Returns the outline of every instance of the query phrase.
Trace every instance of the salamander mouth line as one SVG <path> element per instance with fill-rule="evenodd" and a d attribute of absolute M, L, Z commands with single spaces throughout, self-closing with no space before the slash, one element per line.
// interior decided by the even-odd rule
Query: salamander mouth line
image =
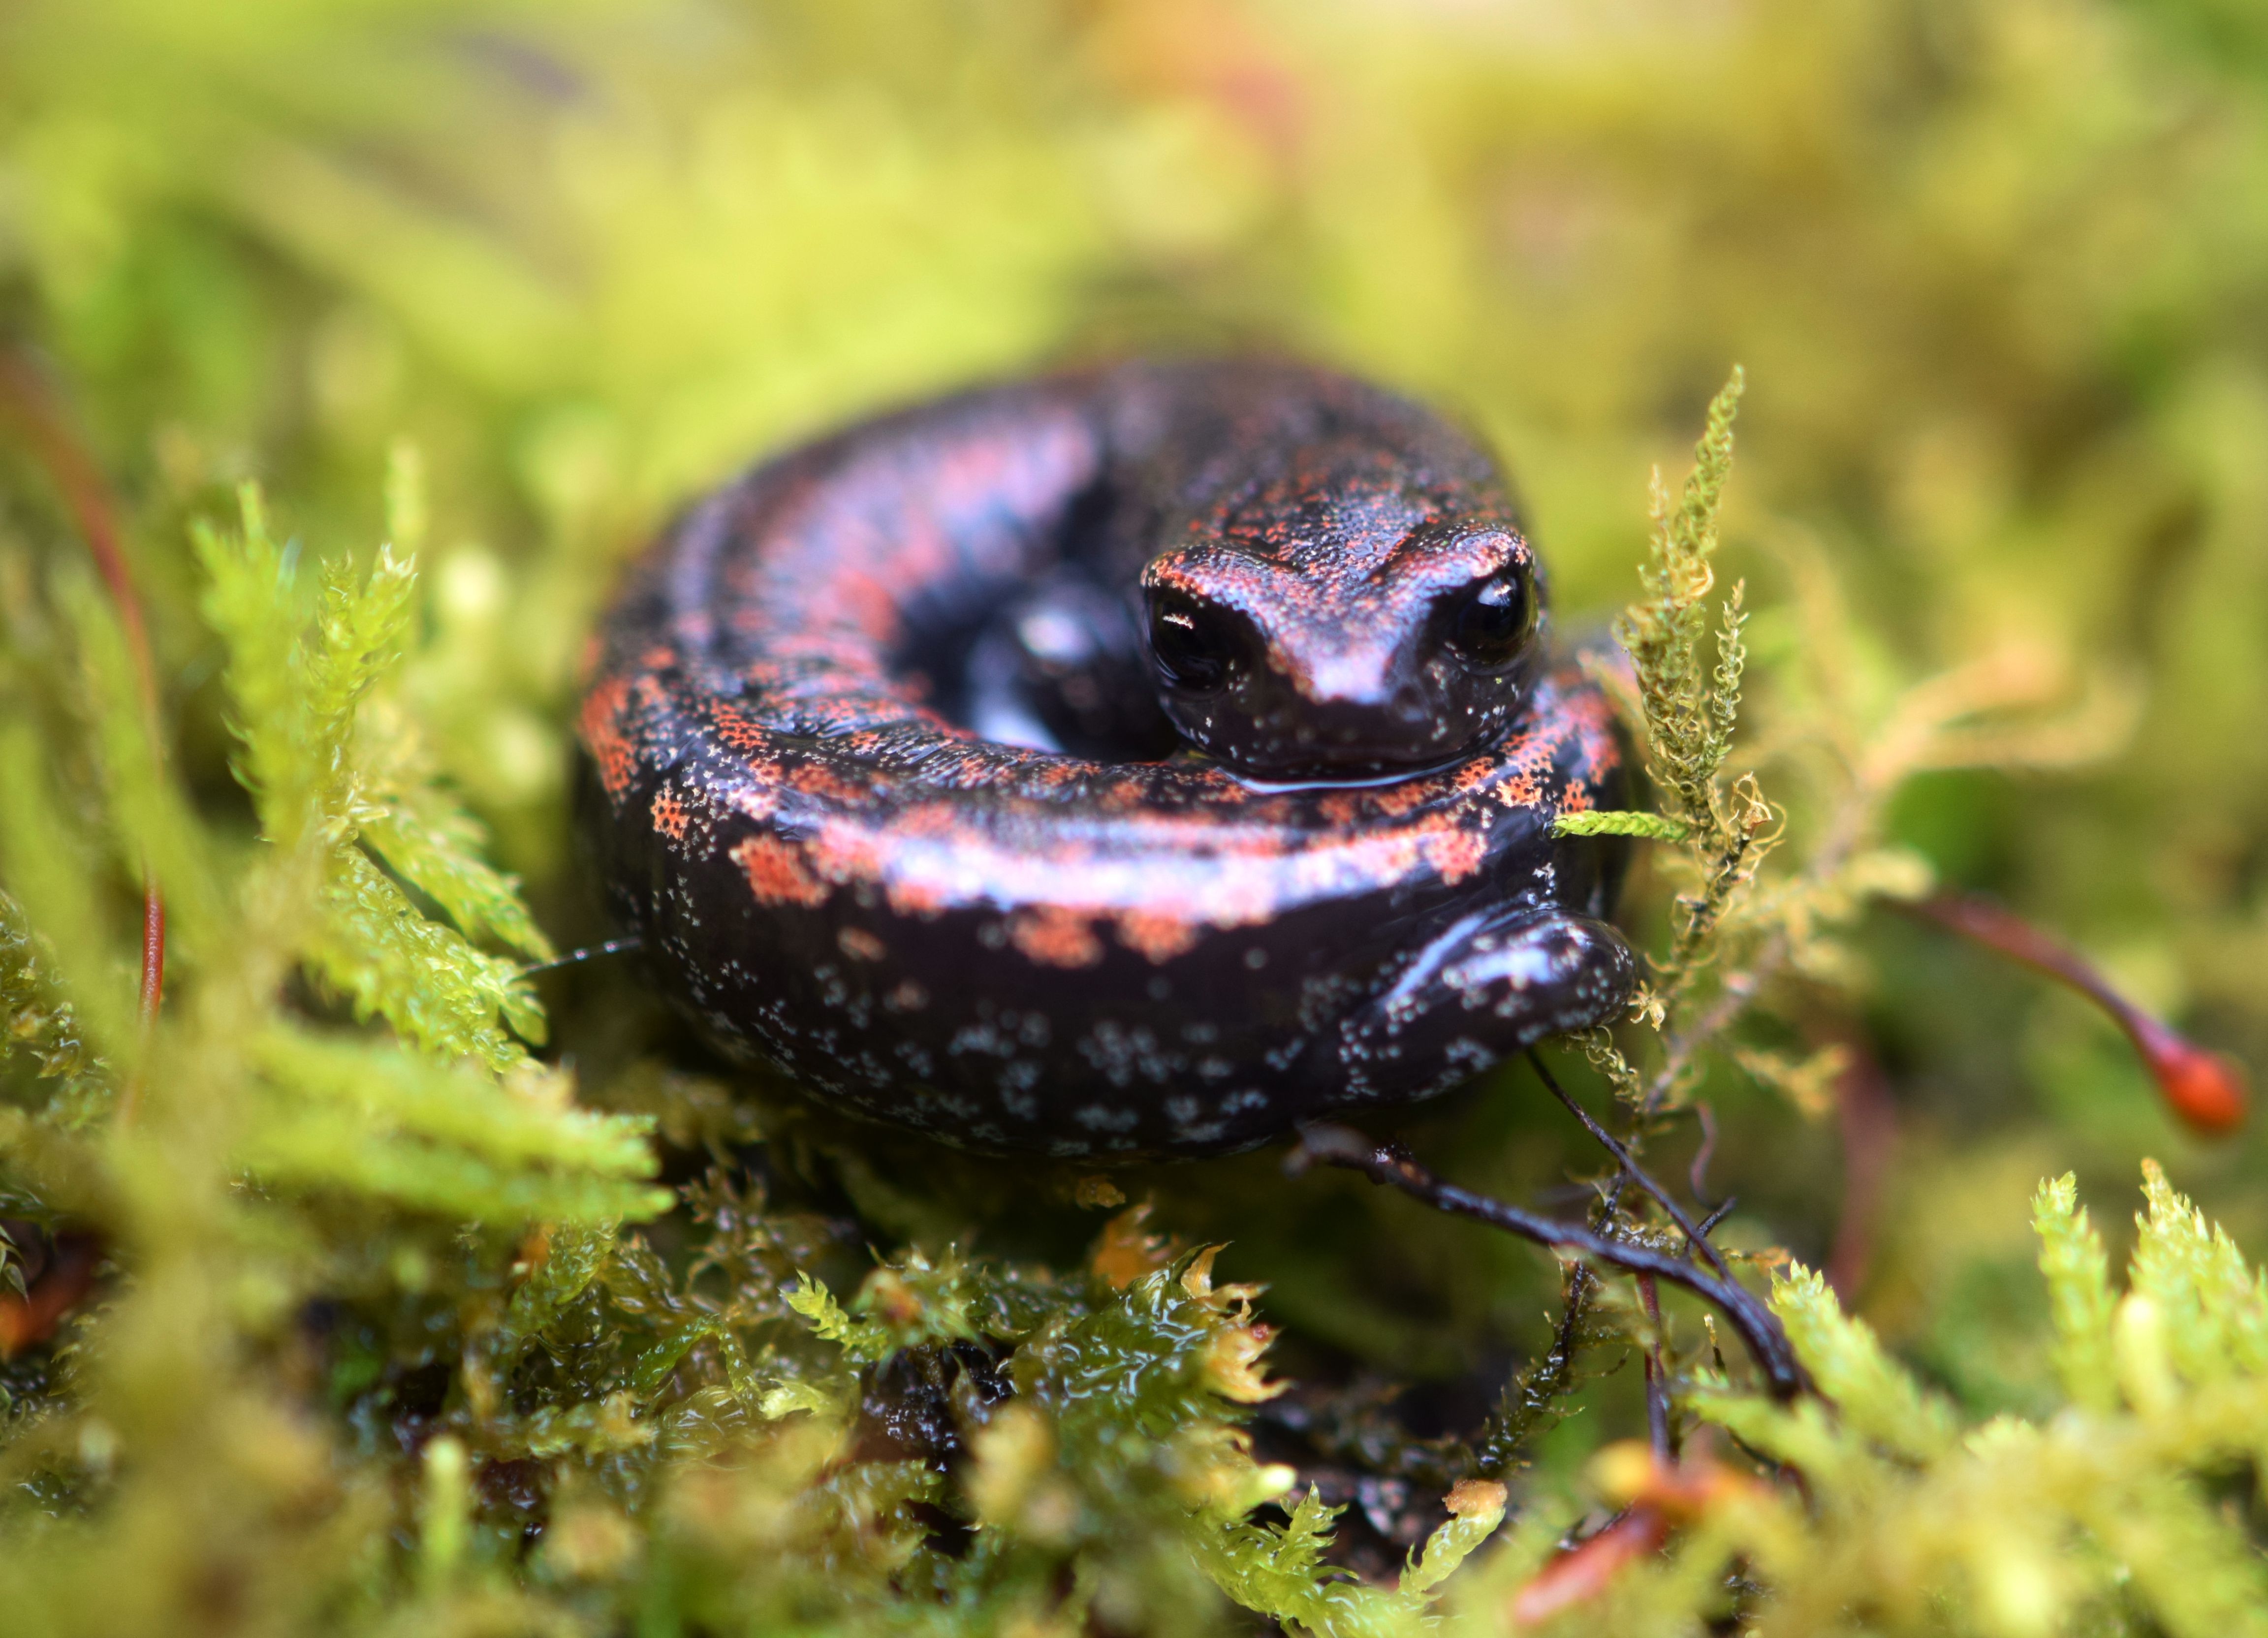
<path fill-rule="evenodd" d="M 1380 773 L 1326 778 L 1270 779 L 1241 772 L 1225 764 L 1211 764 L 1255 794 L 1270 795 L 1385 788 L 1410 781 L 1432 778 L 1493 751 L 1506 736 L 1500 736 L 1464 747 L 1451 756 Z"/>

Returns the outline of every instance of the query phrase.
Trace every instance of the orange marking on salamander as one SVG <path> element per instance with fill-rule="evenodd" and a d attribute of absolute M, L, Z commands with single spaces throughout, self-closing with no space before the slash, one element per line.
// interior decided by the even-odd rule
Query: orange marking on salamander
<path fill-rule="evenodd" d="M 584 703 L 579 722 L 582 736 L 598 764 L 601 781 L 610 798 L 618 801 L 628 788 L 636 764 L 635 751 L 616 725 L 630 688 L 626 679 L 615 678 L 593 691 Z"/>
<path fill-rule="evenodd" d="M 1414 779 L 1375 792 L 1371 805 L 1374 811 L 1388 817 L 1399 818 L 1424 804 L 1438 793 L 1438 783 L 1431 779 Z"/>
<path fill-rule="evenodd" d="M 1420 845 L 1425 861 L 1448 883 L 1457 883 L 1478 872 L 1486 852 L 1486 837 L 1484 832 L 1462 829 L 1444 822 L 1441 828 L 1425 836 Z"/>
<path fill-rule="evenodd" d="M 1105 951 L 1086 915 L 1059 906 L 1041 906 L 1018 911 L 1008 922 L 1010 941 L 1028 958 L 1043 965 L 1076 969 L 1094 965 L 1101 961 Z"/>
<path fill-rule="evenodd" d="M 1523 770 L 1497 787 L 1494 795 L 1505 807 L 1533 808 L 1542 801 L 1542 790 L 1533 771 Z"/>
<path fill-rule="evenodd" d="M 720 741 L 729 748 L 744 755 L 762 749 L 769 744 L 771 737 L 766 731 L 742 714 L 728 708 L 718 707 L 712 710 L 711 717 Z"/>
<path fill-rule="evenodd" d="M 810 763 L 797 766 L 788 776 L 788 784 L 803 793 L 825 797 L 850 805 L 860 804 L 867 795 L 866 790 L 858 785 L 845 779 L 821 764 Z"/>
<path fill-rule="evenodd" d="M 801 848 L 771 836 L 759 835 L 748 837 L 731 850 L 729 857 L 744 870 L 755 899 L 765 905 L 793 904 L 813 908 L 826 899 L 831 889 L 807 868 Z"/>
<path fill-rule="evenodd" d="M 897 913 L 917 915 L 927 919 L 933 918 L 951 907 L 951 898 L 946 889 L 936 883 L 918 881 L 894 880 L 887 885 L 887 893 L 891 909 Z"/>
<path fill-rule="evenodd" d="M 1117 936 L 1123 944 L 1140 954 L 1154 964 L 1160 964 L 1187 951 L 1196 944 L 1200 935 L 1199 928 L 1180 916 L 1148 911 L 1123 911 L 1116 918 Z"/>

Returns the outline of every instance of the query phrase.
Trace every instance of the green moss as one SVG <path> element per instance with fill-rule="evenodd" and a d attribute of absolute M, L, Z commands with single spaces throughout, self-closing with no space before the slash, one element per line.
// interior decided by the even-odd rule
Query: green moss
<path fill-rule="evenodd" d="M 2268 1243 L 2259 1139 L 2211 1148 L 2173 1126 L 2095 1023 L 1869 911 L 1950 873 L 2075 939 L 2141 999 L 2257 1065 L 2268 1044 L 2262 941 L 2268 417 L 2268 82 L 2242 6 L 2053 0 L 1565 8 L 587 0 L 572 7 L 285 0 L 195 12 L 26 0 L 0 17 L 0 1324 L 77 1248 L 99 1247 L 92 1288 L 0 1361 L 0 1551 L 9 1632 L 983 1633 L 1503 1630 L 1616 1507 L 1656 1508 L 1662 1538 L 1556 1617 L 1564 1629 L 2242 1633 L 2261 1623 L 2262 1285 L 2235 1247 Z M 1134 347 L 1287 347 L 1377 375 L 1461 413 L 1503 445 L 1572 631 L 1623 605 L 1658 815 L 1577 816 L 1571 832 L 1644 837 L 1626 920 L 1659 961 L 1639 1016 L 1569 1078 L 1667 1181 L 1717 1201 L 1744 1279 L 1793 1252 L 1773 1300 L 1823 1398 L 1771 1402 L 1697 1309 L 1426 1213 L 1347 1176 L 1285 1177 L 1273 1154 L 1119 1177 L 1150 1214 L 1096 1227 L 1077 1176 L 967 1160 L 713 1077 L 626 973 L 523 965 L 604 936 L 569 837 L 577 655 L 622 562 L 674 506 L 783 439 L 946 385 Z M 1399 1128 L 1444 1177 L 1525 1201 L 1576 1183 L 1602 1230 L 1675 1251 L 1683 1239 L 1529 1080 L 1507 1071 Z M 158 697 L 153 746 L 131 637 L 85 551 L 89 498 L 42 423 L 81 445 L 142 595 Z M 1638 1355 L 1655 1364 L 1688 1465 L 1675 1506 L 1628 1481 L 1647 1407 Z M 1845 1148 L 1848 1069 L 1879 1067 L 1896 1142 Z M 170 923 L 165 1006 L 147 1025 L 137 1005 L 145 879 Z M 1646 528 L 1642 477 L 1700 433 L 1695 475 Z M 2136 1228 L 2087 1215 L 2157 1154 Z M 1736 483 L 1724 379 L 1747 365 Z"/>

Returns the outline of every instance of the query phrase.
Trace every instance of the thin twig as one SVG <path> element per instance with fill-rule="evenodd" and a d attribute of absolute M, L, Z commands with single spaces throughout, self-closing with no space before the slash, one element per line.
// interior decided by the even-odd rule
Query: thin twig
<path fill-rule="evenodd" d="M 1563 1315 L 1554 1329 L 1553 1340 L 1543 1359 L 1515 1375 L 1499 1398 L 1498 1412 L 1489 1419 L 1471 1460 L 1474 1475 L 1501 1479 L 1553 1402 L 1571 1392 L 1576 1384 L 1575 1361 L 1586 1344 L 1584 1331 L 1601 1281 L 1587 1264 L 1575 1260 L 1563 1266 Z M 1595 1229 L 1612 1221 L 1629 1178 L 1620 1175 L 1595 1199 L 1588 1219 Z"/>
<path fill-rule="evenodd" d="M 1471 1465 L 1476 1477 L 1503 1478 L 1554 1401 L 1570 1392 L 1576 1384 L 1575 1361 L 1584 1346 L 1583 1332 L 1599 1278 L 1586 1264 L 1576 1262 L 1567 1265 L 1563 1282 L 1564 1310 L 1544 1357 L 1514 1376 L 1499 1399 L 1498 1411 L 1484 1428 Z"/>
<path fill-rule="evenodd" d="M 604 941 L 595 946 L 580 948 L 551 960 L 530 964 L 520 968 L 515 977 L 523 979 L 541 973 L 603 956 L 634 952 L 643 948 L 643 938 L 637 935 L 629 935 Z"/>
<path fill-rule="evenodd" d="M 1711 1214 L 1704 1220 L 1704 1229 L 1721 1215 L 1725 1208 L 1723 1205 L 1711 1206 L 1705 1184 L 1706 1173 L 1717 1143 L 1718 1134 L 1712 1105 L 1705 1101 L 1697 1101 L 1693 1106 L 1702 1132 L 1702 1140 L 1689 1167 L 1689 1184 L 1696 1201 L 1708 1209 Z"/>
<path fill-rule="evenodd" d="M 1609 1151 L 1630 1177 L 1668 1214 L 1692 1247 L 1699 1251 L 1720 1277 L 1728 1280 L 1732 1277 L 1728 1265 L 1689 1215 L 1660 1184 L 1640 1169 L 1624 1144 L 1611 1134 L 1560 1086 L 1532 1047 L 1528 1052 L 1528 1060 L 1548 1088 L 1578 1119 L 1594 1140 Z"/>
<path fill-rule="evenodd" d="M 1727 979 L 1721 991 L 1700 1016 L 1666 1037 L 1662 1063 L 1646 1088 L 1640 1103 L 1648 1116 L 1659 1111 L 1695 1055 L 1737 1021 L 1767 979 L 1775 975 L 1787 956 L 1788 946 L 1785 934 L 1776 932 L 1768 937 L 1753 959 L 1742 970 Z"/>
<path fill-rule="evenodd" d="M 1320 1124 L 1302 1128 L 1294 1162 L 1319 1162 L 1363 1172 L 1377 1184 L 1394 1186 L 1440 1211 L 1469 1218 L 1544 1245 L 1579 1252 L 1629 1273 L 1651 1275 L 1687 1290 L 1716 1306 L 1741 1335 L 1776 1398 L 1793 1398 L 1808 1383 L 1779 1320 L 1760 1299 L 1731 1280 L 1704 1272 L 1684 1258 L 1612 1239 L 1585 1227 L 1549 1219 L 1443 1182 L 1405 1155 L 1381 1146 L 1349 1128 Z"/>
<path fill-rule="evenodd" d="M 1665 1369 L 1660 1349 L 1661 1320 L 1658 1295 L 1653 1277 L 1640 1274 L 1637 1280 L 1642 1306 L 1653 1330 L 1642 1359 L 1650 1445 L 1658 1461 L 1667 1465 L 1675 1463 L 1675 1453 L 1671 1445 Z"/>

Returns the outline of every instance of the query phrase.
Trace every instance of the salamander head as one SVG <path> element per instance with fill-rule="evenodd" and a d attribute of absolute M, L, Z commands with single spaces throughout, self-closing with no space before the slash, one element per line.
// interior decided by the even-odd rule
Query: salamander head
<path fill-rule="evenodd" d="M 1183 737 L 1241 772 L 1265 778 L 1344 778 L 1434 765 L 1488 742 L 1502 732 L 1517 707 L 1539 641 L 1543 598 L 1535 557 L 1494 486 L 1417 482 L 1370 449 L 1314 449 L 1293 470 L 1256 484 L 1189 523 L 1185 542 L 1154 557 L 1144 571 L 1147 648 L 1157 670 L 1161 706 Z"/>

